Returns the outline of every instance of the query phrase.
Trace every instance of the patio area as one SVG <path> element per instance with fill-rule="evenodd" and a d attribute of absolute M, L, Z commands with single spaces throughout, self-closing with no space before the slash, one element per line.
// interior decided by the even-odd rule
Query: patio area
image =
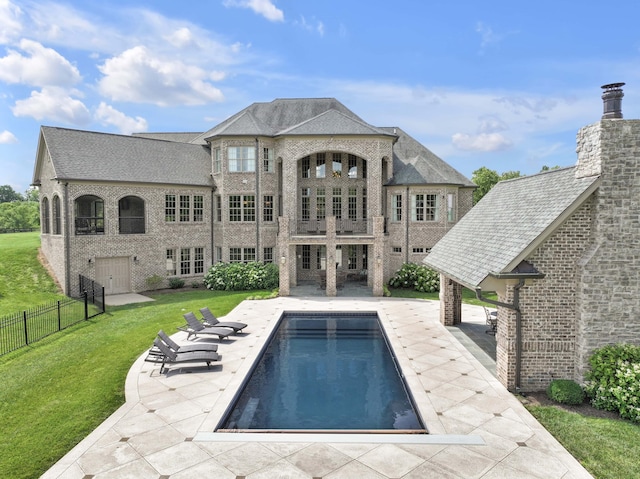
<path fill-rule="evenodd" d="M 159 374 L 160 365 L 144 362 L 145 353 L 131 367 L 126 383 L 126 403 L 41 477 L 48 478 L 132 478 L 175 479 L 199 477 L 238 479 L 283 478 L 334 479 L 360 477 L 364 478 L 445 479 L 480 478 L 587 478 L 591 476 L 526 410 L 518 400 L 503 387 L 481 361 L 490 363 L 490 355 L 479 346 L 483 356 L 476 351 L 472 354 L 462 343 L 470 341 L 460 328 L 446 328 L 439 323 L 439 302 L 389 298 L 300 296 L 258 301 L 244 301 L 224 319 L 248 323 L 246 333 L 221 341 L 218 351 L 222 360 L 208 371 L 206 367 L 174 367 L 166 374 Z M 380 317 L 420 413 L 430 433 L 426 435 L 375 434 L 292 434 L 214 433 L 215 428 L 282 312 L 286 310 L 307 311 L 376 311 Z M 483 327 L 485 317 L 482 308 L 463 304 L 463 322 Z M 172 336 L 179 343 L 186 343 L 186 332 Z"/>

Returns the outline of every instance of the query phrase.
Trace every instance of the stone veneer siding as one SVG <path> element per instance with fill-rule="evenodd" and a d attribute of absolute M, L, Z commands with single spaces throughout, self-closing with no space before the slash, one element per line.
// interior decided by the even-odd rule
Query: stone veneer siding
<path fill-rule="evenodd" d="M 520 290 L 519 300 L 521 315 L 522 350 L 520 374 L 520 390 L 525 391 L 544 390 L 553 378 L 577 379 L 575 363 L 576 325 L 576 300 L 578 261 L 589 244 L 592 215 L 592 201 L 588 200 L 575 212 L 539 247 L 527 259 L 537 270 L 545 275 L 544 279 L 528 280 Z M 516 311 L 499 307 L 496 357 L 498 378 L 509 390 L 516 390 L 515 366 L 516 362 Z M 514 297 L 514 284 L 509 284 L 503 297 L 498 300 L 512 305 Z"/>
<path fill-rule="evenodd" d="M 593 242 L 580 261 L 579 284 L 577 295 L 578 320 L 576 353 L 577 373 L 581 377 L 588 365 L 588 359 L 593 350 L 606 345 L 624 342 L 640 345 L 640 120 L 610 119 L 582 128 L 578 134 L 578 155 L 580 164 L 592 165 L 589 169 L 600 168 L 601 182 L 595 196 L 594 211 Z"/>

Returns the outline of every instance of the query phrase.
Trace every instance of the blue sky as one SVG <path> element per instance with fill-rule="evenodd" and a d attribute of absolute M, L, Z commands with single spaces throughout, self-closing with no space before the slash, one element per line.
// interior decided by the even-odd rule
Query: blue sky
<path fill-rule="evenodd" d="M 598 121 L 602 115 L 601 84 L 625 81 L 624 118 L 640 118 L 640 1 L 621 0 L 611 5 L 593 0 L 570 2 L 539 0 L 535 2 L 459 0 L 455 1 L 401 0 L 394 1 L 296 0 L 89 0 L 57 1 L 0 0 L 0 185 L 6 184 L 23 193 L 31 182 L 40 124 L 124 134 L 139 131 L 204 131 L 252 103 L 290 97 L 335 97 L 371 125 L 401 127 L 469 178 L 478 167 L 535 173 L 543 166 L 575 164 L 575 134 L 580 127 Z"/>

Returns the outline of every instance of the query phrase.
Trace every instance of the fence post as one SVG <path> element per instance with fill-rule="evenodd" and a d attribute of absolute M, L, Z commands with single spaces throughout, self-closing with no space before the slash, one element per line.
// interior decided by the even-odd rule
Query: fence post
<path fill-rule="evenodd" d="M 103 313 L 106 312 L 105 294 L 105 289 L 103 285 L 101 289 L 102 301 L 102 311 Z"/>
<path fill-rule="evenodd" d="M 88 311 L 88 294 L 86 290 L 83 292 L 84 302 L 84 310 L 85 320 L 88 320 L 89 316 Z"/>
<path fill-rule="evenodd" d="M 57 301 L 57 311 L 58 327 L 58 331 L 61 331 L 61 306 L 60 301 Z"/>
<path fill-rule="evenodd" d="M 27 310 L 23 311 L 23 322 L 24 326 L 25 344 L 27 345 L 29 344 L 28 340 L 28 336 L 27 317 Z"/>

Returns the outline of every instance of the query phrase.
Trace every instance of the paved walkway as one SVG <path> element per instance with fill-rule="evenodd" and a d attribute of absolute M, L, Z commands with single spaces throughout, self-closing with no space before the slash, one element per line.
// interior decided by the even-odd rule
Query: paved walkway
<path fill-rule="evenodd" d="M 99 479 L 114 478 L 181 479 L 199 477 L 213 477 L 222 479 L 319 478 L 326 479 L 369 478 L 438 479 L 499 478 L 591 478 L 582 467 L 526 410 L 439 321 L 438 302 L 387 298 L 288 297 L 242 303 L 225 318 L 248 323 L 247 333 L 222 342 L 219 348 L 221 363 L 208 371 L 205 367 L 175 368 L 160 376 L 158 365 L 143 362 L 144 354 L 133 364 L 126 381 L 126 403 L 47 472 L 43 478 Z M 430 431 L 429 435 L 369 434 L 359 436 L 326 434 L 267 434 L 213 433 L 215 428 L 283 310 L 378 311 L 424 422 Z M 481 323 L 485 315 L 481 308 L 463 305 L 463 320 Z M 186 341 L 185 333 L 173 336 L 179 342 Z"/>

